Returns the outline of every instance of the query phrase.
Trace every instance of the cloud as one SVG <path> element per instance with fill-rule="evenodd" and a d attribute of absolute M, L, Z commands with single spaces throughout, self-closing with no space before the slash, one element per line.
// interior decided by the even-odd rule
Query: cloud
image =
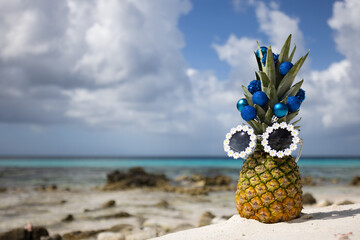
<path fill-rule="evenodd" d="M 261 32 L 264 32 L 268 37 L 275 52 L 280 52 L 280 51 L 285 39 L 287 38 L 290 33 L 293 35 L 293 42 L 295 42 L 297 47 L 297 54 L 302 54 L 305 52 L 304 43 L 303 33 L 299 28 L 299 18 L 292 18 L 283 12 L 279 10 L 279 6 L 272 2 L 268 6 L 263 2 L 257 2 L 255 10 Z"/>
<path fill-rule="evenodd" d="M 311 71 L 309 78 L 311 82 L 309 87 L 312 89 L 311 98 L 323 99 L 317 105 L 317 110 L 321 115 L 322 122 L 325 127 L 343 127 L 347 125 L 357 125 L 360 121 L 360 84 L 357 78 L 360 72 L 356 65 L 360 60 L 360 50 L 353 46 L 360 41 L 360 18 L 358 14 L 360 11 L 360 5 L 359 1 L 353 0 L 346 0 L 342 2 L 335 2 L 333 8 L 333 15 L 328 22 L 329 26 L 334 30 L 336 46 L 339 52 L 346 56 L 342 61 L 333 63 L 326 69 L 322 71 Z"/>
<path fill-rule="evenodd" d="M 180 109 L 184 101 L 191 99 L 190 80 L 186 74 L 187 64 L 180 51 L 184 44 L 183 37 L 177 26 L 179 18 L 191 10 L 191 3 L 187 0 L 166 1 L 160 0 L 150 2 L 146 1 L 63 1 L 53 4 L 46 1 L 38 1 L 33 4 L 18 0 L 0 4 L 2 14 L 0 18 L 0 66 L 1 87 L 0 94 L 1 100 L 0 109 L 4 114 L 0 117 L 0 121 L 47 124 L 74 121 L 83 121 L 92 125 L 107 125 L 151 127 L 151 131 L 167 131 L 172 118 L 184 111 Z"/>

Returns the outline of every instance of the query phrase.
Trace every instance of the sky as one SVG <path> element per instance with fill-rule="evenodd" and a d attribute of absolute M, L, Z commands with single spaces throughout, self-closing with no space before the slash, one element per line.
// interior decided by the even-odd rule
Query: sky
<path fill-rule="evenodd" d="M 254 0 L 94 0 L 82 1 L 14 0 L 0 2 L 0 155 L 175 156 L 226 156 L 222 146 L 225 135 L 231 128 L 244 122 L 236 108 L 236 102 L 244 96 L 240 85 L 247 85 L 253 78 L 257 67 L 253 52 L 257 48 L 256 41 L 265 46 L 271 46 L 277 54 L 289 34 L 293 34 L 292 46 L 297 45 L 296 60 L 310 50 L 310 55 L 295 81 L 305 78 L 303 88 L 306 92 L 306 99 L 301 107 L 300 137 L 304 139 L 303 156 L 360 156 L 360 128 L 360 69 L 357 65 L 360 61 L 360 0 L 287 1 L 283 0 L 268 1 Z"/>

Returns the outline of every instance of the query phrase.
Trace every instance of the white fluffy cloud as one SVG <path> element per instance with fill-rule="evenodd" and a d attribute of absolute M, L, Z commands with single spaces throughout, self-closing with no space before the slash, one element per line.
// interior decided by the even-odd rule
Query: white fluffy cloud
<path fill-rule="evenodd" d="M 277 5 L 272 2 L 268 6 L 263 2 L 257 2 L 256 7 L 256 15 L 259 23 L 260 29 L 263 32 L 267 35 L 270 41 L 273 48 L 276 52 L 280 52 L 280 51 L 285 39 L 288 37 L 289 33 L 292 33 L 293 37 L 293 42 L 295 42 L 297 47 L 297 54 L 302 54 L 305 52 L 303 35 L 301 30 L 299 28 L 299 19 L 290 17 L 283 12 L 279 10 Z"/>
<path fill-rule="evenodd" d="M 322 122 L 325 127 L 332 127 L 351 126 L 360 122 L 360 83 L 357 78 L 360 74 L 360 69 L 356 66 L 360 59 L 360 50 L 355 46 L 360 40 L 360 18 L 358 14 L 360 11 L 360 2 L 356 0 L 346 0 L 343 2 L 335 2 L 333 9 L 333 16 L 328 22 L 330 27 L 334 30 L 336 46 L 340 53 L 344 55 L 345 59 L 339 62 L 332 63 L 328 68 L 322 71 L 312 71 L 309 76 L 311 82 L 309 86 L 312 90 L 312 98 L 323 99 L 316 104 L 317 110 L 320 114 Z"/>

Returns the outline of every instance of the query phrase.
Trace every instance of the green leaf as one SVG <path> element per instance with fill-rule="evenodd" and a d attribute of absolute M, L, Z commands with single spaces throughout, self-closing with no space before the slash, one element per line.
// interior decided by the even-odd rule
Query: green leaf
<path fill-rule="evenodd" d="M 256 60 L 257 60 L 257 64 L 258 64 L 259 71 L 262 71 L 263 68 L 262 67 L 261 59 L 260 59 L 256 56 L 256 52 L 254 52 Z"/>
<path fill-rule="evenodd" d="M 260 58 L 261 60 L 263 57 L 263 53 L 262 55 L 261 47 L 258 41 L 257 40 L 257 44 Z"/>
<path fill-rule="evenodd" d="M 256 135 L 260 134 L 262 133 L 261 124 L 255 121 L 255 120 L 251 120 L 246 122 L 254 129 Z"/>
<path fill-rule="evenodd" d="M 257 111 L 257 115 L 259 118 L 261 122 L 263 122 L 265 117 L 265 112 L 262 107 L 256 104 L 254 104 L 254 108 L 255 107 Z"/>
<path fill-rule="evenodd" d="M 287 121 L 286 120 L 287 116 L 285 116 L 280 118 L 279 118 L 277 122 L 279 123 Z"/>
<path fill-rule="evenodd" d="M 272 126 L 272 121 L 271 121 L 273 116 L 273 112 L 271 107 L 269 107 L 266 112 L 264 120 L 265 123 L 270 126 L 271 124 Z"/>
<path fill-rule="evenodd" d="M 270 108 L 273 108 L 275 104 L 279 102 L 278 99 L 276 92 L 275 86 L 271 83 L 270 82 L 268 90 L 269 94 L 268 97 L 269 99 L 268 104 Z"/>
<path fill-rule="evenodd" d="M 262 123 L 262 131 L 265 132 L 267 127 L 268 127 L 268 125 L 264 123 Z"/>
<path fill-rule="evenodd" d="M 294 85 L 284 94 L 283 99 L 288 97 L 291 96 L 295 96 L 301 87 L 304 80 L 303 78 L 302 80 Z"/>
<path fill-rule="evenodd" d="M 298 111 L 288 114 L 286 118 L 286 122 L 288 123 L 298 115 L 300 110 L 296 110 Z"/>
<path fill-rule="evenodd" d="M 294 125 L 298 123 L 302 118 L 300 116 L 300 118 L 292 123 L 290 124 Z"/>
<path fill-rule="evenodd" d="M 283 46 L 279 55 L 278 63 L 282 63 L 288 60 L 288 59 L 290 48 L 291 41 L 292 35 L 290 34 L 286 40 Z"/>
<path fill-rule="evenodd" d="M 309 53 L 309 51 L 305 56 L 300 58 L 294 65 L 290 70 L 285 76 L 280 83 L 279 86 L 277 94 L 277 95 L 280 99 L 290 88 L 296 76 L 303 64 L 307 57 Z"/>
<path fill-rule="evenodd" d="M 301 126 L 294 126 L 294 128 L 299 130 Z"/>
<path fill-rule="evenodd" d="M 294 43 L 294 47 L 288 59 L 289 62 L 291 62 L 295 53 L 296 49 L 296 45 Z"/>
<path fill-rule="evenodd" d="M 279 102 L 282 103 L 286 104 L 287 102 L 287 98 L 288 97 L 284 98 Z"/>
<path fill-rule="evenodd" d="M 258 73 L 256 71 L 255 74 L 255 78 L 256 80 L 260 80 L 260 77 Z"/>
<path fill-rule="evenodd" d="M 242 85 L 242 86 L 244 93 L 245 97 L 247 100 L 248 104 L 252 106 L 253 104 L 252 99 L 252 95 L 244 85 Z"/>
<path fill-rule="evenodd" d="M 260 74 L 261 84 L 262 89 L 266 94 L 265 88 L 268 88 L 270 81 L 268 77 L 265 72 L 260 71 L 259 74 Z"/>
<path fill-rule="evenodd" d="M 274 62 L 273 55 L 271 48 L 271 46 L 270 46 L 267 51 L 266 64 L 264 71 L 270 80 L 271 83 L 272 81 L 275 87 L 276 85 L 276 75 L 275 66 Z"/>

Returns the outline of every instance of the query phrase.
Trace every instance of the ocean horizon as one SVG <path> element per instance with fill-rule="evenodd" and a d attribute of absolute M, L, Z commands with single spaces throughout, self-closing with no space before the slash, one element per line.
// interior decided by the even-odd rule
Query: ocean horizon
<path fill-rule="evenodd" d="M 82 187 L 87 186 L 91 187 L 103 185 L 106 181 L 106 175 L 110 172 L 116 170 L 125 171 L 130 168 L 135 167 L 142 167 L 148 172 L 160 174 L 165 174 L 169 179 L 173 179 L 181 175 L 186 175 L 201 174 L 205 176 L 213 176 L 219 174 L 230 176 L 236 182 L 243 164 L 243 159 L 233 159 L 226 157 L 97 157 L 36 157 L 32 157 L 0 158 L 0 187 L 34 187 L 44 185 L 55 184 L 59 186 L 73 186 Z M 310 176 L 316 179 L 322 179 L 325 183 L 329 183 L 335 179 L 339 184 L 348 185 L 352 178 L 360 174 L 360 157 L 354 158 L 345 157 L 341 158 L 327 157 L 302 157 L 298 162 L 300 172 L 302 176 Z"/>

